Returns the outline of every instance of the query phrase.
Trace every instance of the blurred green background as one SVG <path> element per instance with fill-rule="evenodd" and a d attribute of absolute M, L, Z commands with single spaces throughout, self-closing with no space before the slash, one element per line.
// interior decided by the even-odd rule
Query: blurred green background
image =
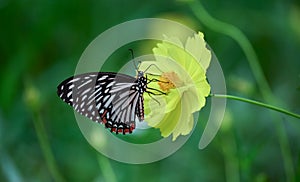
<path fill-rule="evenodd" d="M 74 117 L 73 110 L 59 99 L 56 94 L 56 86 L 63 80 L 73 74 L 81 54 L 91 41 L 102 32 L 115 25 L 133 19 L 155 17 L 168 18 L 185 24 L 205 34 L 205 38 L 214 51 L 222 65 L 227 84 L 228 93 L 258 100 L 267 101 L 262 96 L 244 53 L 241 48 L 232 38 L 216 32 L 199 20 L 186 2 L 166 0 L 144 1 L 131 0 L 127 1 L 116 0 L 108 1 L 61 1 L 53 0 L 49 1 L 1 0 L 0 5 L 0 79 L 0 181 L 163 181 L 300 181 L 300 120 L 249 104 L 228 100 L 225 118 L 220 131 L 210 145 L 202 151 L 197 146 L 206 123 L 202 116 L 208 115 L 209 108 L 205 107 L 200 113 L 200 120 L 194 133 L 184 146 L 168 158 L 151 164 L 135 165 L 124 164 L 105 158 L 89 145 L 81 133 Z M 300 1 L 285 1 L 237 0 L 222 1 L 212 0 L 202 4 L 213 17 L 238 27 L 248 37 L 256 52 L 263 70 L 271 89 L 277 105 L 300 114 Z M 126 49 L 123 56 L 114 56 L 115 61 L 123 64 L 130 56 Z M 39 138 L 46 139 L 40 143 Z M 136 51 L 137 55 L 142 54 Z"/>

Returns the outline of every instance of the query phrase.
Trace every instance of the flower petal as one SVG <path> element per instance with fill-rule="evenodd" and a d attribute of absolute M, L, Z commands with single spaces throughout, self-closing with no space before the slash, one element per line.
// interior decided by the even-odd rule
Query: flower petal
<path fill-rule="evenodd" d="M 181 114 L 179 120 L 179 121 L 176 126 L 173 132 L 173 135 L 172 140 L 175 141 L 178 136 L 181 135 L 185 135 L 189 134 L 193 127 L 194 123 L 193 113 L 192 115 L 190 112 L 190 108 L 191 110 L 189 103 L 188 104 L 188 99 L 184 98 L 185 96 L 184 94 L 183 96 L 181 106 Z"/>
<path fill-rule="evenodd" d="M 173 142 L 179 135 L 186 135 L 190 133 L 194 125 L 194 120 L 193 113 L 200 110 L 206 104 L 206 98 L 210 92 L 210 86 L 206 79 L 206 70 L 209 65 L 211 57 L 211 53 L 207 48 L 201 32 L 192 37 L 188 38 L 185 45 L 177 38 L 171 37 L 165 37 L 165 40 L 161 43 L 157 44 L 157 47 L 153 48 L 153 51 L 156 61 L 152 61 L 142 62 L 140 68 L 145 70 L 147 69 L 147 79 L 155 79 L 164 78 L 164 82 L 161 81 L 160 85 L 156 82 L 151 82 L 146 86 L 158 90 L 167 88 L 167 95 L 153 96 L 144 93 L 146 121 L 148 125 L 160 129 L 162 137 L 166 137 L 173 134 Z M 150 66 L 150 65 L 155 63 L 156 67 Z M 169 87 L 168 83 L 172 83 L 171 87 Z"/>
<path fill-rule="evenodd" d="M 188 38 L 186 43 L 185 48 L 190 54 L 194 56 L 196 60 L 200 61 L 201 64 L 204 70 L 208 70 L 207 69 L 210 63 L 211 58 L 211 54 L 210 50 L 207 49 L 207 45 L 204 39 L 204 36 L 202 32 L 198 32 L 194 37 L 190 37 Z"/>

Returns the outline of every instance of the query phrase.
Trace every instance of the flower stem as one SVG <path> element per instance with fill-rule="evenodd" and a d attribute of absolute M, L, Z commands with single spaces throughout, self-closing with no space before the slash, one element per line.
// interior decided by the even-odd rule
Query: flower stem
<path fill-rule="evenodd" d="M 270 103 L 277 103 L 278 101 L 273 94 L 267 81 L 265 77 L 257 56 L 255 52 L 253 47 L 248 39 L 243 33 L 243 32 L 236 27 L 230 24 L 225 23 L 213 17 L 208 13 L 199 0 L 188 1 L 189 6 L 194 13 L 197 18 L 205 25 L 209 28 L 217 32 L 221 33 L 230 37 L 237 42 L 244 52 L 249 64 L 255 78 L 257 82 L 262 95 L 265 100 Z M 276 122 L 275 127 L 276 128 L 283 159 L 286 176 L 286 181 L 295 181 L 295 174 L 290 146 L 287 135 L 287 133 L 282 122 Z M 290 115 L 299 118 L 299 115 L 292 114 Z M 273 106 L 269 109 L 274 109 Z M 280 113 L 282 111 L 280 108 Z M 288 114 L 284 112 L 283 112 L 283 113 Z"/>
<path fill-rule="evenodd" d="M 256 54 L 255 51 L 247 37 L 245 36 L 241 30 L 234 26 L 230 24 L 226 23 L 214 18 L 205 10 L 203 6 L 199 1 L 195 0 L 190 2 L 190 7 L 198 19 L 205 25 L 211 29 L 222 34 L 224 34 L 230 37 L 237 42 L 245 54 L 250 66 L 254 76 L 258 83 L 260 91 L 264 97 L 265 98 L 269 99 L 270 97 L 271 90 L 267 82 L 260 65 Z"/>
<path fill-rule="evenodd" d="M 32 118 L 36 134 L 37 134 L 37 138 L 41 148 L 41 152 L 42 152 L 45 158 L 45 163 L 49 170 L 51 175 L 52 175 L 54 181 L 62 182 L 65 181 L 63 177 L 59 171 L 55 158 L 50 145 L 48 136 L 47 136 L 45 127 L 44 125 L 42 116 L 40 112 L 41 105 L 40 96 L 39 98 L 40 92 L 29 82 L 31 81 L 26 81 L 25 86 L 25 95 L 24 99 L 25 103 L 32 115 Z"/>
<path fill-rule="evenodd" d="M 48 167 L 55 181 L 64 181 L 64 180 L 59 171 L 58 167 L 51 149 L 48 137 L 46 134 L 46 131 L 41 117 L 40 114 L 36 113 L 35 112 L 33 119 L 33 121 L 38 140 L 44 156 L 46 160 L 46 164 Z"/>
<path fill-rule="evenodd" d="M 116 176 L 112 167 L 110 163 L 109 159 L 99 154 L 97 154 L 99 167 L 101 168 L 103 176 L 103 178 L 105 181 L 116 182 L 117 180 Z"/>
<path fill-rule="evenodd" d="M 276 111 L 280 112 L 293 117 L 300 119 L 300 115 L 295 113 L 293 113 L 289 111 L 275 106 L 267 104 L 257 101 L 240 97 L 231 95 L 215 94 L 210 94 L 211 97 L 224 98 L 226 98 L 240 101 L 256 105 L 270 109 Z"/>

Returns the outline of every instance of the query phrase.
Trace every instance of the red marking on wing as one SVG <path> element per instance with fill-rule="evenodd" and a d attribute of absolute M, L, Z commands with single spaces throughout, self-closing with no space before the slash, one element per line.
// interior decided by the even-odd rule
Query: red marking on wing
<path fill-rule="evenodd" d="M 107 120 L 105 116 L 107 112 L 107 110 L 105 110 L 101 117 L 102 123 L 105 124 L 107 123 Z"/>
<path fill-rule="evenodd" d="M 135 123 L 131 123 L 130 126 L 130 132 L 135 129 Z"/>
<path fill-rule="evenodd" d="M 126 126 L 128 127 L 123 128 L 121 128 L 113 127 L 114 124 L 112 124 L 112 125 L 108 123 L 106 116 L 106 115 L 108 111 L 106 109 L 103 114 L 101 116 L 101 121 L 103 122 L 100 122 L 104 124 L 106 128 L 109 128 L 111 132 L 115 132 L 116 134 L 121 133 L 125 134 L 129 133 L 133 133 L 132 132 L 135 128 L 135 123 L 130 123 L 129 126 L 129 129 L 128 126 L 129 125 L 126 125 L 124 123 L 123 127 L 124 125 Z"/>

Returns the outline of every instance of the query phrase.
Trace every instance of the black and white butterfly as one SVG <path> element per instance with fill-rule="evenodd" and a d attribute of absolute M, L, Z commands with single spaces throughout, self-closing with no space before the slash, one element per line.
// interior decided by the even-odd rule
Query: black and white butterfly
<path fill-rule="evenodd" d="M 154 79 L 150 80 L 145 77 L 143 71 L 139 71 L 136 78 L 125 74 L 109 72 L 91 72 L 73 76 L 63 81 L 57 88 L 57 94 L 63 101 L 70 105 L 79 113 L 89 118 L 93 121 L 104 124 L 106 128 L 109 128 L 111 132 L 127 134 L 125 133 L 132 133 L 136 126 L 136 116 L 140 121 L 144 120 L 144 103 L 143 94 L 145 93 L 157 95 L 167 94 L 154 88 L 146 87 L 150 82 L 159 80 Z"/>

